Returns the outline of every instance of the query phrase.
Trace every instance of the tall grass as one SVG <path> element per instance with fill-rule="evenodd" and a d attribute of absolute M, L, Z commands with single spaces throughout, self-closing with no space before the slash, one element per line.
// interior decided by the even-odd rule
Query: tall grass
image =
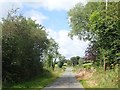
<path fill-rule="evenodd" d="M 94 87 L 99 88 L 118 88 L 118 83 L 120 83 L 118 80 L 119 79 L 118 74 L 118 66 L 117 66 L 113 69 L 109 69 L 111 70 L 104 71 L 103 67 L 98 67 L 97 66 L 96 71 L 93 75 L 90 80 L 94 80 L 97 84 L 98 85 Z"/>
<path fill-rule="evenodd" d="M 76 66 L 74 68 L 74 72 L 78 73 L 76 74 L 81 73 L 79 72 L 81 68 L 82 69 L 86 71 L 94 71 L 90 73 L 93 73 L 91 77 L 87 79 L 84 79 L 80 80 L 80 82 L 83 86 L 85 88 L 118 88 L 118 83 L 120 86 L 120 82 L 119 71 L 118 73 L 119 69 L 119 67 L 117 64 L 114 69 L 111 69 L 104 71 L 104 68 L 103 67 L 94 65 L 90 63 L 86 63 L 88 64 L 83 64 L 82 67 Z"/>
<path fill-rule="evenodd" d="M 118 66 L 117 66 L 113 69 L 109 69 L 111 70 L 104 71 L 104 68 L 102 67 L 95 67 L 96 71 L 93 73 L 92 77 L 87 80 L 83 80 L 81 81 L 84 87 L 87 88 L 118 88 L 118 84 L 120 83 L 119 81 L 118 72 Z"/>

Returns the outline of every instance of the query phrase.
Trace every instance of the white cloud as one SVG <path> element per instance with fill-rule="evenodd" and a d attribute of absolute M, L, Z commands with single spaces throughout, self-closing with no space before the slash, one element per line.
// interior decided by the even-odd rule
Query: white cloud
<path fill-rule="evenodd" d="M 73 7 L 74 7 L 74 5 L 80 2 L 84 4 L 88 3 L 87 2 L 87 0 L 39 0 L 33 1 L 32 0 L 28 1 L 30 3 L 27 3 L 28 6 L 34 8 L 38 8 L 42 7 L 48 10 L 58 10 L 56 11 L 61 10 L 66 10 L 67 11 Z M 25 2 L 25 1 L 24 0 L 24 2 Z"/>
<path fill-rule="evenodd" d="M 51 29 L 47 29 L 48 33 L 49 31 L 49 36 L 53 38 L 54 40 L 55 38 L 55 40 L 59 45 L 60 49 L 59 47 L 59 52 L 65 56 L 67 57 L 65 58 L 69 58 L 73 56 L 77 56 L 77 55 L 82 57 L 83 56 L 84 56 L 85 49 L 87 48 L 89 42 L 87 40 L 87 42 L 80 40 L 76 37 L 74 37 L 72 41 L 70 38 L 69 36 L 68 38 L 68 32 L 70 31 L 65 30 L 55 31 Z"/>
<path fill-rule="evenodd" d="M 47 19 L 48 18 L 41 13 L 41 12 L 35 10 L 31 10 L 27 12 L 24 14 L 24 15 L 29 18 L 31 17 L 31 19 L 36 20 L 37 23 L 42 24 L 43 21 Z"/>
<path fill-rule="evenodd" d="M 68 10 L 73 7 L 76 3 L 80 2 L 85 3 L 85 0 L 40 0 L 40 5 L 50 10 Z"/>
<path fill-rule="evenodd" d="M 8 10 L 10 10 L 14 8 L 18 8 L 22 9 L 23 7 L 23 5 L 27 5 L 32 8 L 36 9 L 41 7 L 46 9 L 49 10 L 66 10 L 67 11 L 71 8 L 76 4 L 79 2 L 81 2 L 85 4 L 86 2 L 86 0 L 34 0 L 36 1 L 30 0 L 9 0 L 11 1 L 5 0 L 0 0 L 0 11 L 1 15 L 0 13 L 0 18 L 3 17 L 5 17 L 7 14 Z M 31 17 L 34 19 L 36 19 L 36 17 Z M 39 16 L 37 15 L 36 15 L 37 17 Z M 44 18 L 43 16 L 42 19 Z"/>
<path fill-rule="evenodd" d="M 9 2 L 5 1 L 7 0 L 4 0 L 0 1 L 0 14 L 1 12 L 0 17 L 0 22 L 2 17 L 6 17 L 8 13 L 9 10 L 13 9 L 20 8 L 21 11 L 23 7 L 23 1 L 20 2 L 20 0 L 16 1 L 18 0 L 12 0 Z M 36 22 L 40 24 L 46 19 L 48 18 L 41 13 L 35 10 L 29 10 L 31 11 L 24 12 L 24 16 L 29 17 L 30 17 L 34 20 L 36 20 Z M 15 1 L 15 2 L 14 3 L 14 1 Z"/>

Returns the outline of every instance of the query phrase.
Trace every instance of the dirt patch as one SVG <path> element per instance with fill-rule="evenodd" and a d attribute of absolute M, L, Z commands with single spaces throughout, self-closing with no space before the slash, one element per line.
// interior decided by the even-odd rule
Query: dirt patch
<path fill-rule="evenodd" d="M 77 80 L 86 80 L 92 77 L 93 74 L 95 70 L 91 70 L 90 68 L 90 70 L 82 69 L 80 70 L 79 70 L 75 76 Z"/>
<path fill-rule="evenodd" d="M 86 83 L 90 84 L 88 85 L 92 87 L 93 86 L 97 86 L 97 83 L 93 80 L 90 79 L 95 71 L 97 71 L 95 69 L 85 70 L 87 69 L 82 69 L 78 71 L 75 76 L 77 80 L 86 80 Z"/>

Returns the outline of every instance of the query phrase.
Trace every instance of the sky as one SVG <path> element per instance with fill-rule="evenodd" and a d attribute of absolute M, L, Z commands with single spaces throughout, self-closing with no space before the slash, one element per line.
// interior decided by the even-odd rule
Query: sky
<path fill-rule="evenodd" d="M 74 37 L 73 40 L 68 36 L 68 32 L 69 33 L 71 29 L 68 23 L 68 17 L 67 13 L 70 9 L 74 7 L 74 5 L 80 2 L 84 4 L 88 3 L 87 2 L 86 0 L 23 0 L 9 0 L 9 2 L 6 1 L 8 0 L 1 0 L 0 3 L 0 19 L 6 16 L 8 11 L 9 10 L 13 8 L 20 8 L 19 12 L 24 16 L 28 18 L 29 17 L 30 17 L 34 20 L 36 20 L 36 23 L 43 24 L 41 25 L 45 26 L 47 33 L 48 31 L 49 37 L 52 37 L 59 45 L 59 52 L 67 58 L 69 58 L 73 56 L 79 56 L 83 57 L 84 55 L 85 50 L 87 47 L 89 42 L 87 40 L 86 42 L 78 39 L 77 37 Z"/>

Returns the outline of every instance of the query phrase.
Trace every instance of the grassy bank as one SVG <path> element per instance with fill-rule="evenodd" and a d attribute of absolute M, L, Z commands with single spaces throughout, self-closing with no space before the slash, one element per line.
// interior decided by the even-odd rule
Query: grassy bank
<path fill-rule="evenodd" d="M 118 76 L 118 67 L 114 68 L 116 69 L 112 69 L 105 71 L 104 71 L 103 67 L 99 67 L 101 68 L 96 68 L 96 72 L 93 73 L 92 77 L 88 80 L 86 80 L 86 83 L 90 85 L 91 88 L 118 88 L 118 83 L 120 83 L 118 80 L 119 79 Z"/>
<path fill-rule="evenodd" d="M 56 69 L 55 70 L 55 71 L 50 70 L 46 70 L 42 75 L 43 76 L 39 76 L 28 81 L 19 83 L 17 84 L 8 84 L 4 86 L 3 85 L 3 90 L 6 89 L 4 90 L 8 90 L 8 87 L 10 90 L 10 88 L 14 89 L 12 88 L 18 88 L 16 89 L 20 88 L 24 88 L 29 89 L 27 88 L 31 89 L 29 88 L 34 88 L 34 90 L 36 90 L 38 88 L 42 88 L 53 82 L 55 80 L 61 75 L 64 70 L 59 68 L 58 68 Z"/>
<path fill-rule="evenodd" d="M 81 74 L 83 75 L 79 74 L 80 75 L 82 76 L 77 76 L 77 78 L 83 86 L 85 88 L 118 88 L 118 84 L 120 83 L 120 80 L 119 82 L 120 78 L 118 76 L 118 66 L 115 67 L 115 69 L 111 69 L 106 71 L 104 71 L 103 67 L 96 67 L 98 66 L 95 67 L 91 66 L 92 70 L 90 69 L 83 68 L 85 69 L 82 68 L 84 71 L 80 71 L 81 68 L 75 67 L 75 70 L 77 74 L 78 72 L 81 73 L 84 72 L 84 74 Z"/>

